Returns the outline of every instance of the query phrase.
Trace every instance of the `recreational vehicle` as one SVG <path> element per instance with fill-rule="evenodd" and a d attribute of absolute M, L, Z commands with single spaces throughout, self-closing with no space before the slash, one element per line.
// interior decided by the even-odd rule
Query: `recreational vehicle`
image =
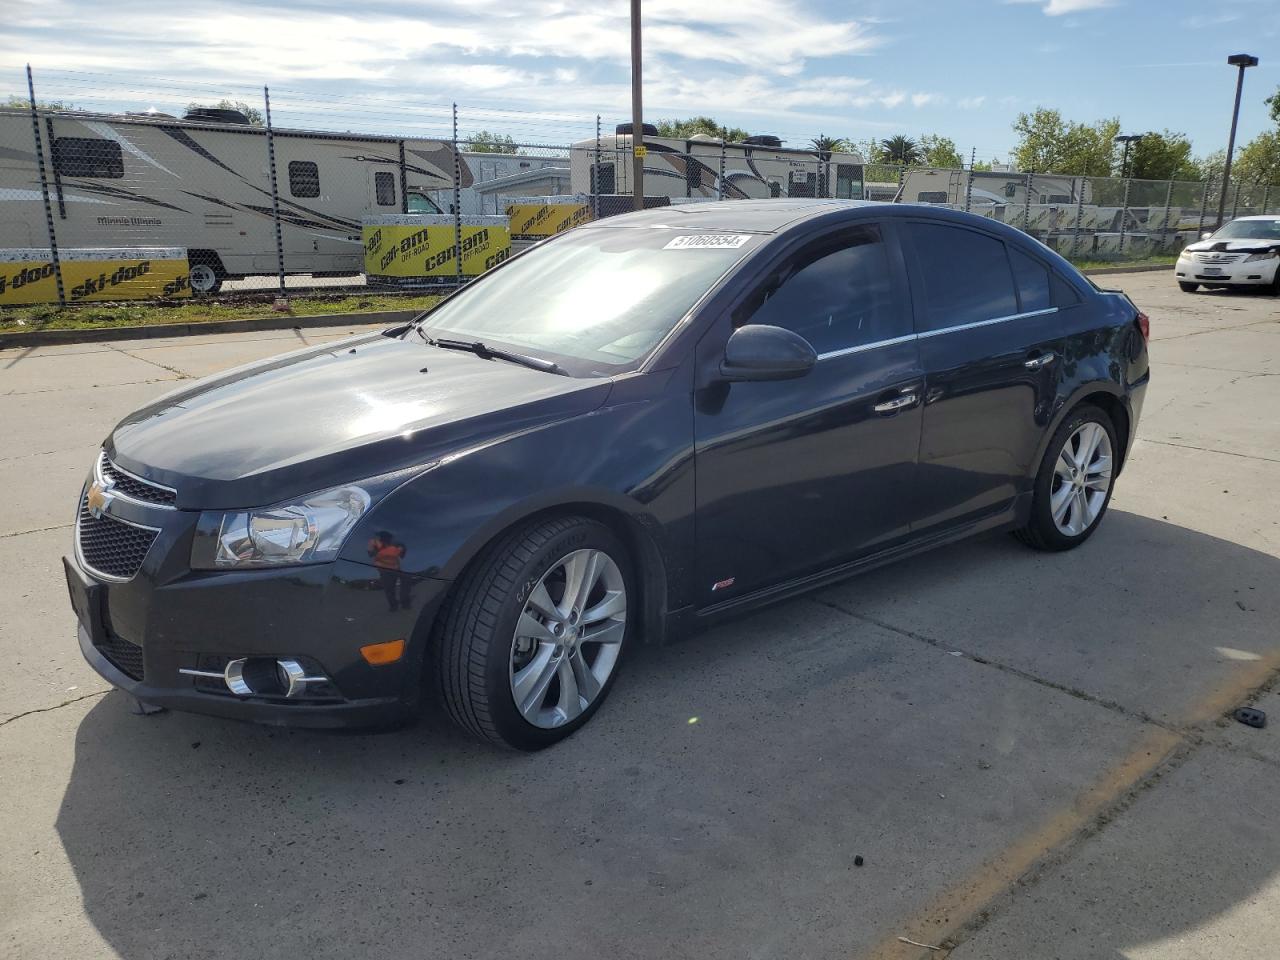
<path fill-rule="evenodd" d="M 528 196 L 561 195 L 569 192 L 570 180 L 569 159 L 567 155 L 544 157 L 464 151 L 460 152 L 463 165 L 469 169 L 472 183 L 458 192 L 463 216 L 502 215 L 511 200 Z M 442 211 L 452 212 L 454 203 L 451 183 L 431 193 L 432 198 Z"/>
<path fill-rule="evenodd" d="M 759 136 L 740 142 L 726 142 L 701 134 L 684 140 L 657 136 L 656 128 L 645 125 L 643 144 L 645 149 L 643 195 L 706 200 L 784 197 L 830 197 L 850 199 L 863 199 L 863 162 L 858 154 L 786 148 L 777 137 Z M 575 143 L 571 155 L 572 192 L 591 194 L 633 194 L 631 124 L 619 124 L 614 135 Z"/>
<path fill-rule="evenodd" d="M 68 112 L 41 114 L 38 129 L 57 244 L 67 247 L 176 246 L 188 249 L 191 287 L 197 292 L 215 292 L 225 279 L 277 272 L 277 244 L 267 132 L 234 111 L 194 111 L 181 118 Z M 272 139 L 285 272 L 334 275 L 362 271 L 361 218 L 372 213 L 440 213 L 430 195 L 454 181 L 455 153 L 449 142 L 333 132 L 275 130 Z M 0 249 L 49 245 L 31 114 L 22 110 L 0 110 Z M 459 164 L 463 189 L 473 182 L 466 164 Z"/>

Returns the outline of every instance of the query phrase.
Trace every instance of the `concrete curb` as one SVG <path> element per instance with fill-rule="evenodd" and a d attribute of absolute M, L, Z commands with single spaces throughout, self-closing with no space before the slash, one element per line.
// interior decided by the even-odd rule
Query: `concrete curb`
<path fill-rule="evenodd" d="M 1156 265 L 1149 265 L 1126 267 L 1121 266 L 1117 267 L 1094 268 L 1082 271 L 1085 275 L 1107 275 L 1123 273 L 1130 273 L 1172 271 L 1175 264 L 1158 264 Z"/>
<path fill-rule="evenodd" d="M 343 326 L 354 324 L 384 324 L 389 326 L 408 321 L 419 314 L 421 309 L 303 316 L 280 315 L 246 319 L 127 327 L 39 330 L 0 333 L 0 348 L 142 339 L 165 338 L 197 335 Z"/>
<path fill-rule="evenodd" d="M 394 324 L 406 322 L 422 311 L 416 310 L 301 316 L 280 315 L 248 319 L 130 327 L 110 327 L 67 330 L 38 330 L 0 333 L 0 349 L 63 344 L 178 337 L 195 335 L 343 326 L 351 324 Z M 1173 265 L 1148 265 L 1133 267 L 1107 267 L 1082 271 L 1087 275 L 1103 275 L 1171 270 Z"/>

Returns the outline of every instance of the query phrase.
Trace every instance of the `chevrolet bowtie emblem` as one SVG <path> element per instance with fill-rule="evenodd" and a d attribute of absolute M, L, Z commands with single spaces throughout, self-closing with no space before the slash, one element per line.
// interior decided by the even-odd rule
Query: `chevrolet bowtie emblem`
<path fill-rule="evenodd" d="M 95 480 L 89 487 L 86 498 L 86 507 L 91 516 L 96 519 L 101 519 L 114 498 L 111 489 L 115 483 L 109 479 Z"/>

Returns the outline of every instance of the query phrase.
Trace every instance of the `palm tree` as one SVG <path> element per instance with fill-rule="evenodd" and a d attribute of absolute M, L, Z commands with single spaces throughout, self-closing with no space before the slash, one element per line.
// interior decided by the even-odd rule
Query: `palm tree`
<path fill-rule="evenodd" d="M 829 161 L 832 153 L 846 150 L 848 146 L 846 139 L 835 137 L 830 137 L 824 134 L 819 134 L 810 141 L 811 148 L 820 155 L 822 160 Z"/>
<path fill-rule="evenodd" d="M 918 144 L 909 138 L 901 135 L 896 136 L 882 140 L 879 145 L 885 154 L 884 162 L 906 166 L 920 163 L 922 159 Z"/>

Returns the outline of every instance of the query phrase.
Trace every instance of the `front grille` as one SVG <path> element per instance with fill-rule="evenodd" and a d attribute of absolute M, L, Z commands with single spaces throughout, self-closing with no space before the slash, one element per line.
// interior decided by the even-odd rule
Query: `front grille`
<path fill-rule="evenodd" d="M 1243 258 L 1245 254 L 1229 254 L 1201 253 L 1196 255 L 1196 260 L 1201 263 L 1218 265 L 1229 264 L 1237 262 Z"/>
<path fill-rule="evenodd" d="M 77 528 L 78 545 L 81 557 L 90 571 L 118 579 L 130 579 L 136 574 L 157 535 L 157 531 L 140 527 L 106 516 L 95 518 L 89 512 L 86 503 L 82 500 Z"/>
<path fill-rule="evenodd" d="M 103 479 L 110 481 L 114 490 L 126 497 L 143 502 L 164 506 L 172 507 L 176 505 L 176 494 L 173 490 L 143 480 L 125 472 L 113 464 L 104 452 L 100 455 L 99 472 Z"/>
<path fill-rule="evenodd" d="M 143 681 L 144 677 L 143 651 L 141 647 L 112 634 L 108 634 L 106 639 L 96 647 L 104 657 L 133 680 Z"/>

